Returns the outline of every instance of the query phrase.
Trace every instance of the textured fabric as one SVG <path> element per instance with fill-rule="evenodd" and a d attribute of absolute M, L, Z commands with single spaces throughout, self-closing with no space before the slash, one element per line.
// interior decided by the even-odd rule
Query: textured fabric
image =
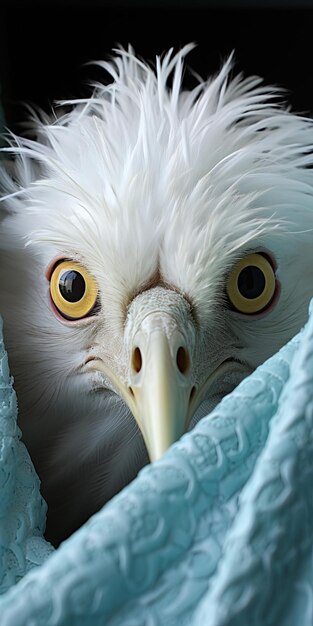
<path fill-rule="evenodd" d="M 16 407 L 3 346 L 0 342 L 0 578 L 3 594 L 0 599 L 1 626 L 104 626 L 287 626 L 313 626 L 312 492 L 313 474 L 312 452 L 313 414 L 313 314 L 305 329 L 278 353 L 246 379 L 206 418 L 169 450 L 160 461 L 143 469 L 137 479 L 107 505 L 55 552 L 42 538 L 46 510 L 38 489 L 38 481 L 16 425 Z"/>

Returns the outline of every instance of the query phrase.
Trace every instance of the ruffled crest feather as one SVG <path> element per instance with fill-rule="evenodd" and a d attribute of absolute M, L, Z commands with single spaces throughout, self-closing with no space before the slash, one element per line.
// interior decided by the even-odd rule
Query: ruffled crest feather
<path fill-rule="evenodd" d="M 70 254 L 81 254 L 100 270 L 103 264 L 133 290 L 138 282 L 144 283 L 158 269 L 166 281 L 190 295 L 200 306 L 209 309 L 214 298 L 209 286 L 223 281 L 227 269 L 242 250 L 273 231 L 278 236 L 287 232 L 305 231 L 312 228 L 312 205 L 313 125 L 310 119 L 294 115 L 279 100 L 280 91 L 275 87 L 265 87 L 259 77 L 231 76 L 233 65 L 232 54 L 216 76 L 206 81 L 200 80 L 190 92 L 183 89 L 184 60 L 194 45 L 190 44 L 175 54 L 170 49 L 162 58 L 157 56 L 155 69 L 134 55 L 133 48 L 117 50 L 113 60 L 98 63 L 113 80 L 107 85 L 96 84 L 91 98 L 62 102 L 72 110 L 48 123 L 46 117 L 38 125 L 37 139 L 10 137 L 11 147 L 4 149 L 16 156 L 15 182 L 3 172 L 3 206 L 20 215 L 21 231 L 28 233 L 28 243 L 46 242 Z"/>

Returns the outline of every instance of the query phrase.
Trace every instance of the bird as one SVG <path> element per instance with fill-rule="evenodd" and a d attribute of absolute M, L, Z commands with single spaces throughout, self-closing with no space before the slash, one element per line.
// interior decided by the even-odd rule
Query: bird
<path fill-rule="evenodd" d="M 4 322 L 4 335 L 18 400 L 19 426 L 41 482 L 41 491 L 48 505 L 46 536 L 56 547 L 136 477 L 142 467 L 161 458 L 170 446 L 212 411 L 236 386 L 299 331 L 305 322 L 313 287 L 313 124 L 310 116 L 292 112 L 286 92 L 276 85 L 267 86 L 261 77 L 236 72 L 233 53 L 222 63 L 216 74 L 203 78 L 193 73 L 194 86 L 185 87 L 186 58 L 195 46 L 190 42 L 177 51 L 171 48 L 149 62 L 137 55 L 132 47 L 114 49 L 107 59 L 98 63 L 106 78 L 93 84 L 88 97 L 56 103 L 51 114 L 32 112 L 30 134 L 7 134 L 8 145 L 2 149 L 0 221 L 0 312 Z"/>

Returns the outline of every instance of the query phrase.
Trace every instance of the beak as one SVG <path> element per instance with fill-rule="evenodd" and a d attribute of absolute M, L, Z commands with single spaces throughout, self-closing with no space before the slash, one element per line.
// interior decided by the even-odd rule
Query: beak
<path fill-rule="evenodd" d="M 88 365 L 91 369 L 102 373 L 128 405 L 141 430 L 151 462 L 157 460 L 185 431 L 201 399 L 201 391 L 196 390 L 194 380 L 195 376 L 193 358 L 197 334 L 189 303 L 178 293 L 158 286 L 138 295 L 131 303 L 124 331 L 124 343 L 126 351 L 125 375 L 123 379 L 117 369 L 108 366 L 104 360 L 96 358 Z"/>
<path fill-rule="evenodd" d="M 151 461 L 157 460 L 185 431 L 191 416 L 190 407 L 194 389 L 191 377 L 192 367 L 190 349 L 183 334 L 174 318 L 170 314 L 157 312 L 148 314 L 143 320 L 139 328 L 133 337 L 130 353 L 130 383 L 129 387 L 130 397 L 128 403 L 143 435 L 149 455 Z"/>

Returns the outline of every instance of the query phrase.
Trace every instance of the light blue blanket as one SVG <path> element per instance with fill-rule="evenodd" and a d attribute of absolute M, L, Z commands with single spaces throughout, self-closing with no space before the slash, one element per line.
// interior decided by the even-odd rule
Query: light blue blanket
<path fill-rule="evenodd" d="M 108 504 L 55 552 L 42 538 L 46 508 L 39 494 L 39 484 L 16 424 L 16 405 L 3 344 L 0 339 L 0 580 L 3 594 L 0 599 L 0 622 L 1 626 L 266 626 L 312 626 L 313 622 L 313 500 L 312 496 L 313 480 L 313 313 L 305 329 L 278 353 L 247 379 L 190 433 L 186 435 L 159 461 L 145 468 L 134 482 Z"/>

